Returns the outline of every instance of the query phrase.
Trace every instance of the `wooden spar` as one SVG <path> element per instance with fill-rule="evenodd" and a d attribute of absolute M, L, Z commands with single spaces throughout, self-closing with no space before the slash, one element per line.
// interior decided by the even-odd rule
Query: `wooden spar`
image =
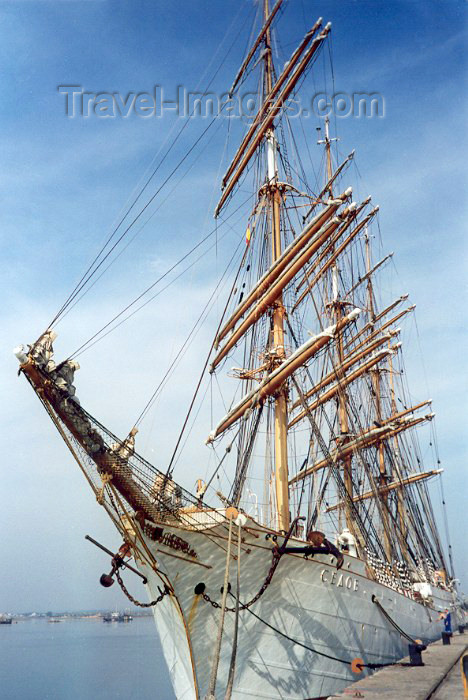
<path fill-rule="evenodd" d="M 333 215 L 339 207 L 351 194 L 351 188 L 348 188 L 344 193 L 334 200 L 330 201 L 323 211 L 316 216 L 281 254 L 265 274 L 260 279 L 245 299 L 237 308 L 220 331 L 216 339 L 216 348 L 219 343 L 235 325 L 255 301 L 259 299 L 272 283 L 294 258 L 298 252 L 321 228 Z"/>
<path fill-rule="evenodd" d="M 377 206 L 373 211 L 368 214 L 351 232 L 344 242 L 340 245 L 316 274 L 312 281 L 310 281 L 305 290 L 301 294 L 295 302 L 291 310 L 291 314 L 294 311 L 321 278 L 333 265 L 341 254 L 350 244 L 372 218 L 378 210 Z M 353 222 L 353 220 L 349 220 L 343 228 L 343 232 L 346 231 Z"/>
<path fill-rule="evenodd" d="M 207 439 L 207 443 L 210 443 L 246 413 L 252 407 L 264 401 L 267 397 L 275 394 L 293 372 L 302 366 L 326 345 L 331 341 L 337 331 L 341 331 L 346 325 L 355 320 L 360 313 L 360 309 L 355 309 L 342 318 L 338 326 L 333 325 L 308 340 L 301 346 L 273 372 L 264 379 L 261 385 L 250 392 L 226 415 Z"/>
<path fill-rule="evenodd" d="M 268 93 L 247 133 L 243 139 L 231 163 L 222 180 L 222 187 L 224 188 L 246 149 L 262 119 L 267 115 L 273 101 L 295 67 L 299 59 L 317 31 L 321 27 L 322 17 L 316 23 L 306 35 L 285 66 L 275 85 L 269 89 Z"/>
<path fill-rule="evenodd" d="M 399 433 L 422 423 L 426 421 L 431 421 L 435 417 L 435 413 L 430 413 L 401 423 L 396 426 L 392 431 L 392 435 L 387 436 L 390 437 Z M 390 422 L 389 425 L 393 425 Z"/>
<path fill-rule="evenodd" d="M 374 317 L 373 321 L 373 325 L 379 321 L 388 313 L 399 304 L 404 301 L 408 298 L 408 294 L 405 294 L 395 301 Z"/>
<path fill-rule="evenodd" d="M 378 488 L 378 494 L 385 494 L 393 490 L 402 488 L 407 485 L 426 479 L 439 474 L 443 472 L 443 469 L 436 469 L 407 477 L 397 481 L 392 482 Z M 375 491 L 368 491 L 361 495 L 353 497 L 352 502 L 358 502 L 375 497 Z M 335 510 L 342 506 L 341 502 L 326 508 L 325 512 L 330 512 Z"/>
<path fill-rule="evenodd" d="M 330 456 L 301 471 L 289 481 L 290 485 L 304 479 L 311 474 L 322 469 L 339 460 L 359 449 L 359 450 L 370 447 L 382 440 L 385 440 L 399 433 L 415 426 L 425 421 L 432 420 L 435 414 L 428 414 L 428 415 L 404 421 L 400 424 L 394 425 L 390 424 L 375 428 L 361 434 L 342 448 L 332 452 Z"/>
<path fill-rule="evenodd" d="M 375 327 L 375 324 L 391 311 L 398 305 L 404 301 L 408 298 L 408 294 L 405 294 L 393 302 L 377 315 L 360 330 L 353 338 L 348 340 L 348 345 L 355 342 L 357 339 L 367 331 Z M 397 320 L 397 318 L 394 319 Z"/>
<path fill-rule="evenodd" d="M 240 68 L 236 76 L 229 92 L 229 98 L 231 98 L 238 84 L 254 55 L 257 49 L 263 40 L 271 24 L 282 4 L 283 0 L 278 0 L 272 10 L 264 24 L 257 38 Z"/>
<path fill-rule="evenodd" d="M 287 400 L 286 387 L 282 386 L 275 397 L 275 474 L 277 511 L 278 516 L 277 525 L 280 531 L 288 531 L 290 523 L 289 502 L 287 430 Z M 281 296 L 275 305 L 273 312 L 273 340 L 272 355 L 281 361 L 285 358 L 284 337 L 284 308 Z M 281 241 L 280 218 L 281 195 L 277 187 L 274 192 L 273 207 L 273 234 L 272 238 L 273 260 L 281 255 Z"/>
<path fill-rule="evenodd" d="M 305 409 L 295 416 L 290 422 L 288 427 L 290 428 L 300 421 L 309 413 L 314 411 L 321 405 L 335 396 L 350 384 L 360 377 L 371 368 L 390 354 L 394 354 L 394 350 L 388 349 L 383 349 L 373 356 L 351 373 L 343 378 L 336 384 L 323 394 Z M 342 430 L 343 434 L 346 434 L 343 429 Z"/>
<path fill-rule="evenodd" d="M 279 297 L 282 291 L 294 277 L 297 273 L 320 247 L 334 232 L 343 222 L 343 216 L 345 223 L 353 214 L 353 204 L 351 204 L 341 216 L 336 216 L 320 230 L 308 246 L 294 259 L 262 297 L 258 301 L 243 321 L 232 334 L 215 357 L 211 365 L 212 372 L 215 368 L 246 332 Z"/>
<path fill-rule="evenodd" d="M 359 349 L 368 342 L 372 340 L 381 333 L 391 326 L 391 325 L 410 312 L 411 312 L 417 307 L 413 305 L 400 312 L 384 324 L 376 329 L 371 333 L 357 345 L 353 346 L 353 353 Z M 354 345 L 355 340 L 362 334 L 361 331 L 353 337 L 348 340 L 346 344 L 347 348 Z M 363 327 L 369 329 L 374 325 L 370 323 Z"/>
<path fill-rule="evenodd" d="M 277 522 L 278 530 L 288 532 L 290 523 L 288 469 L 287 424 L 287 402 L 285 386 L 278 386 L 275 396 L 274 442 L 275 446 L 275 475 Z M 266 139 L 268 188 L 267 199 L 272 213 L 271 224 L 271 259 L 273 264 L 281 257 L 282 251 L 281 224 L 281 209 L 282 197 L 278 185 L 278 175 L 276 159 L 276 142 L 273 123 Z M 283 361 L 285 356 L 284 339 L 284 310 L 281 292 L 276 301 L 272 316 L 273 334 L 271 351 L 272 363 L 270 369 L 270 378 L 275 367 Z M 265 38 L 264 75 L 264 85 L 268 93 L 272 92 L 273 68 L 270 29 L 268 29 Z M 269 13 L 269 0 L 264 0 L 264 15 L 266 20 Z"/>
<path fill-rule="evenodd" d="M 392 429 L 388 426 L 376 428 L 362 434 L 341 448 L 332 452 L 329 458 L 323 459 L 313 465 L 302 470 L 289 481 L 290 485 L 304 479 L 311 474 L 341 459 L 352 452 L 357 449 L 362 449 L 371 445 L 382 435 L 387 433 Z"/>
<path fill-rule="evenodd" d="M 320 391 L 346 371 L 355 364 L 382 345 L 386 342 L 390 340 L 392 336 L 389 334 L 384 334 L 359 353 L 351 355 L 345 356 L 343 363 L 336 365 L 330 373 L 326 375 L 323 379 L 310 390 L 303 394 L 303 398 L 297 400 L 292 404 L 291 409 L 292 410 L 299 406 L 303 405 L 303 399 L 307 399 L 314 395 Z"/>
<path fill-rule="evenodd" d="M 355 209 L 353 218 L 349 220 L 349 225 L 341 229 L 333 236 L 331 238 L 326 247 L 320 253 L 315 261 L 310 266 L 296 285 L 295 291 L 298 292 L 303 285 L 309 281 L 311 272 L 315 270 L 325 258 L 327 258 L 334 250 L 336 244 L 351 223 L 358 217 L 361 212 L 367 205 L 371 201 L 371 197 L 369 197 L 359 204 Z"/>
<path fill-rule="evenodd" d="M 127 461 L 109 448 L 105 444 L 98 432 L 94 429 L 85 412 L 73 400 L 68 402 L 67 411 L 63 410 L 62 405 L 66 397 L 55 385 L 53 381 L 38 370 L 33 361 L 29 361 L 21 365 L 20 369 L 28 378 L 35 391 L 42 400 L 47 402 L 58 418 L 65 426 L 80 446 L 95 464 L 99 474 L 112 474 L 112 484 L 135 511 L 141 511 L 147 520 L 157 521 L 160 516 L 156 505 L 150 501 L 132 477 L 130 468 Z M 75 424 L 77 417 L 81 423 L 87 423 L 89 427 L 87 433 L 100 447 L 99 451 L 90 453 L 84 441 L 82 432 L 78 430 Z M 75 417 L 75 423 L 71 417 Z"/>
<path fill-rule="evenodd" d="M 275 118 L 281 109 L 297 83 L 311 59 L 326 38 L 331 28 L 329 23 L 324 29 L 319 36 L 314 39 L 311 46 L 304 55 L 296 70 L 290 77 L 286 84 L 280 92 L 277 99 L 267 113 L 263 121 L 259 126 L 258 130 L 252 140 L 230 181 L 227 185 L 217 206 L 215 212 L 215 217 L 218 216 L 229 195 L 242 174 L 266 133 L 272 126 Z"/>
<path fill-rule="evenodd" d="M 395 421 L 423 407 L 432 403 L 432 398 L 427 400 L 423 401 L 416 405 L 399 412 L 382 421 L 381 425 L 386 425 Z"/>
<path fill-rule="evenodd" d="M 355 154 L 355 150 L 353 150 L 346 158 L 337 169 L 332 176 L 327 182 L 323 189 L 317 196 L 314 202 L 311 206 L 309 210 L 303 217 L 304 222 L 308 219 L 310 215 L 314 210 L 317 204 L 321 202 L 326 193 L 330 191 L 333 184 L 337 178 L 341 173 L 348 163 L 353 159 Z"/>
<path fill-rule="evenodd" d="M 369 279 L 371 275 L 372 275 L 382 266 L 390 259 L 393 257 L 393 252 L 391 252 L 381 260 L 368 272 L 353 285 L 349 291 L 345 294 L 345 298 L 350 295 L 363 283 Z"/>

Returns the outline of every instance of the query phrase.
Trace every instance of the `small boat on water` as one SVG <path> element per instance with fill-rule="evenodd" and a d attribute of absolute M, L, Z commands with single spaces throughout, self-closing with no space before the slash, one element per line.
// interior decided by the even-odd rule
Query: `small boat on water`
<path fill-rule="evenodd" d="M 124 613 L 113 612 L 113 613 L 104 614 L 102 618 L 104 622 L 129 622 L 133 620 L 133 618 L 130 614 Z"/>
<path fill-rule="evenodd" d="M 0 616 L 0 624 L 7 625 L 8 625 L 12 624 L 12 620 L 13 621 L 11 616 L 1 615 Z"/>

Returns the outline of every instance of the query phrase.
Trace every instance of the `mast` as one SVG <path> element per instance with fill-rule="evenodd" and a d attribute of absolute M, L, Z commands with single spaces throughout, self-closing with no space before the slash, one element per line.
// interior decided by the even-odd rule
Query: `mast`
<path fill-rule="evenodd" d="M 212 372 L 243 338 L 244 366 L 232 368 L 234 378 L 246 380 L 237 401 L 209 436 L 209 444 L 238 422 L 239 430 L 226 449 L 226 456 L 237 441 L 236 479 L 233 485 L 234 501 L 217 492 L 223 503 L 239 503 L 250 466 L 265 456 L 269 497 L 276 528 L 283 533 L 290 529 L 290 488 L 312 475 L 309 494 L 303 486 L 296 512 L 304 512 L 309 498 L 309 523 L 313 526 L 320 512 L 338 512 L 340 530 L 343 516 L 363 555 L 367 546 L 369 567 L 383 556 L 390 562 L 401 553 L 408 566 L 413 562 L 430 576 L 431 559 L 444 561 L 424 480 L 441 473 L 441 469 L 413 473 L 414 457 L 402 433 L 434 417 L 414 413 L 431 401 L 407 407 L 398 412 L 394 381 L 404 390 L 391 361 L 401 344 L 392 345 L 400 330 L 390 326 L 414 309 L 413 305 L 383 323 L 382 319 L 408 296 L 403 295 L 380 312 L 373 290 L 373 275 L 392 254 L 371 267 L 371 252 L 367 226 L 379 207 L 365 214 L 370 197 L 360 204 L 350 201 L 351 187 L 337 197 L 337 178 L 352 158 L 354 151 L 333 172 L 329 119 L 325 118 L 323 143 L 326 157 L 326 182 L 318 196 L 310 190 L 304 173 L 305 192 L 293 187 L 288 166 L 278 168 L 281 155 L 275 133 L 282 133 L 276 117 L 287 110 L 287 101 L 330 31 L 330 23 L 321 31 L 321 17 L 307 33 L 279 74 L 275 74 L 271 46 L 271 26 L 284 0 L 263 1 L 264 23 L 234 80 L 229 97 L 252 70 L 259 68 L 263 101 L 223 179 L 217 216 L 241 178 L 254 176 L 257 185 L 259 162 L 262 182 L 249 222 L 261 220 L 261 240 L 244 253 L 215 339 Z M 199 488 L 193 497 L 172 481 L 172 459 L 165 475 L 134 453 L 134 428 L 122 442 L 79 406 L 72 383 L 75 362 L 70 359 L 56 366 L 52 359 L 52 332 L 48 330 L 27 352 L 17 354 L 25 374 L 87 478 L 94 493 L 125 537 L 143 533 L 157 542 L 160 522 L 182 529 L 192 521 L 197 532 L 206 524 L 220 525 L 219 512 L 203 503 Z M 252 454 L 264 406 L 269 410 L 265 454 Z M 307 211 L 301 218 L 303 230 L 298 232 L 289 217 L 289 208 L 301 213 Z M 367 318 L 356 324 L 361 308 L 354 308 L 354 290 L 366 283 L 355 300 L 359 307 L 367 306 Z M 303 446 L 310 443 L 302 466 L 290 478 L 288 460 L 288 434 L 291 472 L 296 471 Z M 202 381 L 201 377 L 176 446 L 176 452 Z M 271 483 L 271 441 L 274 445 L 275 488 Z M 310 430 L 291 429 L 306 417 L 310 421 Z M 285 347 L 285 321 L 295 349 Z M 296 401 L 288 404 L 290 384 L 296 385 Z M 303 341 L 306 319 L 312 321 L 309 340 Z M 333 325 L 323 328 L 323 318 L 329 316 Z M 372 414 L 370 422 L 367 410 L 360 409 L 369 402 Z M 292 316 L 305 298 L 304 309 Z M 398 523 L 396 538 L 389 528 Z M 327 520 L 335 526 L 335 514 Z M 207 486 L 219 470 L 223 457 Z M 391 567 L 383 567 L 386 578 Z M 224 313 L 234 311 L 226 321 Z M 297 338 L 293 320 L 298 322 Z M 257 275 L 250 271 L 255 264 Z"/>
<path fill-rule="evenodd" d="M 275 456 L 275 477 L 276 491 L 277 525 L 278 530 L 288 531 L 290 522 L 289 505 L 287 430 L 288 421 L 287 414 L 287 389 L 285 383 L 278 391 L 274 399 L 275 409 L 274 432 Z M 276 141 L 273 123 L 267 133 L 266 143 L 267 157 L 267 173 L 268 181 L 267 194 L 268 204 L 271 220 L 271 251 L 272 265 L 281 255 L 281 194 L 278 184 L 276 158 Z M 279 294 L 273 308 L 272 323 L 272 342 L 270 347 L 271 363 L 270 371 L 274 370 L 285 358 L 284 337 L 284 316 L 283 295 Z M 265 35 L 264 70 L 266 95 L 270 94 L 273 86 L 273 66 L 271 48 L 271 33 L 269 25 Z M 264 21 L 267 22 L 269 14 L 269 0 L 264 0 Z"/>
<path fill-rule="evenodd" d="M 385 463 L 384 441 L 380 439 L 377 443 L 377 447 L 379 467 L 379 498 L 382 502 L 383 536 L 385 554 L 390 562 L 392 559 L 392 547 L 389 535 L 389 515 L 387 492 L 385 490 L 388 480 Z M 369 276 L 367 282 L 367 290 L 369 314 L 372 322 L 375 322 L 376 318 L 374 307 L 373 291 L 371 269 L 370 243 L 368 230 L 366 226 L 364 235 L 366 258 L 366 266 Z M 381 389 L 381 381 L 380 370 L 375 366 L 370 372 L 373 388 L 375 412 L 375 420 L 378 426 L 382 424 Z"/>
<path fill-rule="evenodd" d="M 331 199 L 332 195 L 332 191 L 333 173 L 332 167 L 331 148 L 331 142 L 339 140 L 335 137 L 330 139 L 329 130 L 329 119 L 328 115 L 325 119 L 325 138 L 317 141 L 318 144 L 325 144 L 327 172 L 327 181 L 326 186 L 324 192 L 328 191 Z M 351 158 L 354 154 L 354 151 L 348 158 L 347 160 Z M 320 131 L 320 126 L 316 128 Z"/>
<path fill-rule="evenodd" d="M 398 535 L 400 543 L 400 548 L 402 555 L 407 563 L 409 563 L 406 540 L 407 536 L 407 527 L 405 517 L 405 508 L 403 487 L 402 478 L 402 467 L 401 454 L 397 435 L 393 437 L 394 446 L 395 462 L 393 478 L 402 485 L 397 490 L 397 505 L 398 527 Z M 393 416 L 397 413 L 397 408 L 395 396 L 394 377 L 393 358 L 390 354 L 387 359 L 390 388 L 391 410 Z"/>
<path fill-rule="evenodd" d="M 372 267 L 367 227 L 378 211 L 378 206 L 369 211 L 370 196 L 361 203 L 351 201 L 352 187 L 337 195 L 337 178 L 353 157 L 353 152 L 334 170 L 329 122 L 326 118 L 318 143 L 325 147 L 325 181 L 320 193 L 312 197 L 281 181 L 276 121 L 288 98 L 330 32 L 330 23 L 321 30 L 321 17 L 307 33 L 279 75 L 275 75 L 271 45 L 271 1 L 263 0 L 263 26 L 239 73 L 243 75 L 261 46 L 256 66 L 262 71 L 262 103 L 222 179 L 222 194 L 214 213 L 218 216 L 255 157 L 263 159 L 262 178 L 255 211 L 262 211 L 263 234 L 252 254 L 259 270 L 255 279 L 246 277 L 239 298 L 234 287 L 215 338 L 210 372 L 215 372 L 232 351 L 244 352 L 244 366 L 232 368 L 235 378 L 251 381 L 205 440 L 209 445 L 238 423 L 240 432 L 236 478 L 243 485 L 259 426 L 250 420 L 251 412 L 269 406 L 265 455 L 268 463 L 274 450 L 270 498 L 275 529 L 288 531 L 290 520 L 290 488 L 321 470 L 329 469 L 332 483 L 325 474 L 320 490 L 333 492 L 335 481 L 338 494 L 339 528 L 348 527 L 362 550 L 364 546 L 376 547 L 390 563 L 399 550 L 410 550 L 411 526 L 402 527 L 406 504 L 403 488 L 408 471 L 400 459 L 388 456 L 398 442 L 395 436 L 431 419 L 432 415 L 408 416 L 425 404 L 413 406 L 397 414 L 394 396 L 388 417 L 381 362 L 398 351 L 396 322 L 415 308 L 411 306 L 390 318 L 392 310 L 408 298 L 404 294 L 381 311 L 376 305 L 373 288 L 373 275 L 391 257 L 391 253 Z M 306 436 L 297 425 L 311 415 L 315 431 L 323 432 L 331 445 L 319 441 L 297 473 L 289 474 L 288 436 L 295 434 L 290 446 L 297 457 Z M 287 245 L 284 228 L 290 201 L 293 208 L 307 207 L 301 229 Z M 307 342 L 290 330 L 295 349 L 285 349 L 285 326 L 287 315 L 304 327 L 306 317 L 313 322 Z M 371 425 L 356 416 L 356 398 L 368 393 L 368 383 L 364 376 L 371 378 Z M 297 388 L 298 398 L 288 407 L 290 380 L 299 370 L 305 389 Z M 350 331 L 360 312 L 354 303 L 367 308 L 367 318 Z M 399 525 L 398 542 L 389 537 L 394 516 Z M 353 302 L 354 293 L 360 285 L 367 301 Z M 376 455 L 376 469 L 367 460 L 371 454 Z M 372 525 L 367 535 L 363 520 L 367 519 Z M 323 317 L 330 316 L 330 325 L 324 329 Z M 295 300 L 289 299 L 287 289 L 294 290 Z M 313 417 L 319 411 L 320 428 Z M 321 332 L 313 334 L 317 321 Z M 249 292 L 243 294 L 248 278 Z M 354 256 L 352 245 L 361 252 Z M 298 308 L 302 318 L 293 316 Z M 280 6 L 277 0 L 272 12 Z"/>
<path fill-rule="evenodd" d="M 336 445 L 340 448 L 350 441 L 347 406 L 347 398 L 346 391 L 343 385 L 344 371 L 340 368 L 337 372 L 338 396 L 338 411 L 340 435 Z M 346 527 L 356 536 L 351 507 L 353 496 L 352 467 L 352 452 L 343 459 L 343 480 L 347 495 L 344 506 Z M 331 199 L 333 196 L 332 188 L 333 174 L 331 148 L 332 141 L 337 141 L 336 137 L 331 140 L 329 132 L 329 118 L 325 117 L 324 139 L 319 139 L 317 143 L 325 146 L 327 180 L 327 189 Z M 332 268 L 332 303 L 334 322 L 338 325 L 343 316 L 343 308 L 344 304 L 339 295 L 339 269 L 336 261 Z M 344 361 L 343 335 L 339 330 L 336 336 L 336 359 L 338 367 L 342 368 Z"/>

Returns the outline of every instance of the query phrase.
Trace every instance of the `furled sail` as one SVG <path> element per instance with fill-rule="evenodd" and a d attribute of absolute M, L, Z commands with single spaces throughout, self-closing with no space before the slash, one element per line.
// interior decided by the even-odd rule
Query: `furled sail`
<path fill-rule="evenodd" d="M 269 94 L 267 96 L 252 124 L 244 138 L 237 152 L 223 178 L 222 183 L 223 187 L 225 187 L 236 167 L 238 165 L 245 150 L 262 121 L 267 114 L 274 100 L 285 83 L 290 76 L 297 64 L 299 59 L 310 42 L 322 24 L 322 18 L 319 18 L 312 29 L 305 35 L 305 37 L 294 52 L 281 73 Z"/>
<path fill-rule="evenodd" d="M 340 206 L 352 195 L 352 189 L 348 188 L 343 194 L 328 202 L 326 207 L 320 212 L 313 219 L 282 253 L 269 269 L 259 280 L 247 297 L 238 307 L 217 335 L 216 342 L 216 348 L 237 322 L 245 313 L 262 295 L 280 275 L 297 254 L 335 213 Z"/>
<path fill-rule="evenodd" d="M 324 403 L 337 395 L 341 391 L 342 391 L 350 384 L 367 372 L 379 362 L 385 358 L 390 354 L 395 352 L 395 349 L 389 348 L 381 350 L 366 361 L 352 372 L 341 379 L 305 409 L 295 416 L 289 423 L 289 427 L 291 427 L 300 421 L 309 413 L 315 410 Z"/>
<path fill-rule="evenodd" d="M 381 495 L 386 494 L 395 489 L 401 489 L 406 486 L 435 476 L 443 472 L 442 468 L 412 475 L 398 481 L 392 482 L 378 488 L 378 490 Z M 375 491 L 368 491 L 359 496 L 357 496 L 352 499 L 354 503 L 370 499 L 375 497 Z M 338 509 L 343 506 L 342 502 L 326 508 L 326 512 L 330 512 Z"/>
<path fill-rule="evenodd" d="M 272 125 L 274 120 L 280 111 L 299 80 L 303 74 L 306 67 L 329 33 L 331 28 L 331 23 L 329 23 L 318 36 L 312 41 L 312 45 L 305 53 L 302 59 L 299 63 L 296 69 L 289 78 L 284 86 L 279 92 L 275 100 L 266 112 L 264 117 L 243 156 L 239 161 L 237 168 L 232 175 L 230 180 L 226 185 L 221 198 L 215 210 L 215 216 L 218 216 L 227 199 L 256 151 L 261 141 L 265 136 L 268 130 Z"/>
<path fill-rule="evenodd" d="M 340 320 L 338 324 L 329 327 L 311 338 L 298 349 L 273 372 L 264 379 L 259 387 L 251 392 L 226 415 L 208 438 L 208 442 L 211 442 L 240 418 L 253 406 L 273 394 L 294 371 L 301 367 L 330 341 L 336 333 L 341 331 L 344 327 L 356 319 L 360 313 L 360 309 L 355 309 Z"/>
<path fill-rule="evenodd" d="M 298 272 L 303 269 L 304 265 L 333 233 L 341 226 L 346 226 L 354 217 L 354 212 L 357 205 L 352 202 L 341 214 L 336 216 L 327 224 L 323 226 L 312 240 L 283 270 L 282 274 L 273 282 L 241 324 L 232 334 L 214 358 L 211 368 L 215 368 L 246 332 L 260 317 L 278 297 L 282 291 L 291 281 Z"/>
<path fill-rule="evenodd" d="M 435 415 L 431 413 L 419 418 L 402 420 L 398 421 L 394 418 L 385 425 L 377 428 L 372 428 L 349 442 L 343 447 L 334 451 L 331 456 L 334 461 L 341 460 L 358 449 L 362 449 L 370 447 L 383 439 L 387 439 L 394 436 L 403 431 L 413 427 L 423 422 L 432 420 Z M 302 470 L 294 477 L 290 481 L 290 485 L 328 466 L 330 460 L 326 458 Z"/>

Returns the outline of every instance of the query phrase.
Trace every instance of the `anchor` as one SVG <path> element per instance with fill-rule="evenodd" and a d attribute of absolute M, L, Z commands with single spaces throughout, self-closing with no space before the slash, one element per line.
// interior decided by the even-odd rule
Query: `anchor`
<path fill-rule="evenodd" d="M 334 545 L 324 538 L 322 546 L 309 545 L 296 547 L 283 547 L 281 552 L 286 553 L 302 554 L 306 557 L 316 554 L 321 554 L 332 555 L 337 559 L 336 567 L 338 571 L 343 566 L 344 560 L 344 556 Z"/>
<path fill-rule="evenodd" d="M 337 560 L 336 567 L 338 571 L 343 566 L 344 560 L 343 554 L 330 542 L 329 542 L 321 532 L 315 531 L 308 533 L 308 540 L 312 543 L 304 546 L 286 546 L 298 522 L 306 518 L 302 516 L 295 518 L 291 525 L 282 545 L 277 548 L 279 554 L 291 553 L 296 554 L 302 554 L 306 557 L 316 554 L 326 554 L 334 556 Z M 272 539 L 276 542 L 278 537 L 275 535 L 267 534 L 265 539 Z"/>
<path fill-rule="evenodd" d="M 124 557 L 128 555 L 130 550 L 130 545 L 125 542 L 115 554 L 104 546 L 88 535 L 84 537 L 111 557 L 112 568 L 108 575 L 103 573 L 100 578 L 100 584 L 104 587 L 109 587 L 113 585 L 114 581 L 113 577 L 120 567 L 128 569 L 141 578 L 144 584 L 147 584 L 147 579 L 136 569 L 126 562 L 124 561 Z"/>

